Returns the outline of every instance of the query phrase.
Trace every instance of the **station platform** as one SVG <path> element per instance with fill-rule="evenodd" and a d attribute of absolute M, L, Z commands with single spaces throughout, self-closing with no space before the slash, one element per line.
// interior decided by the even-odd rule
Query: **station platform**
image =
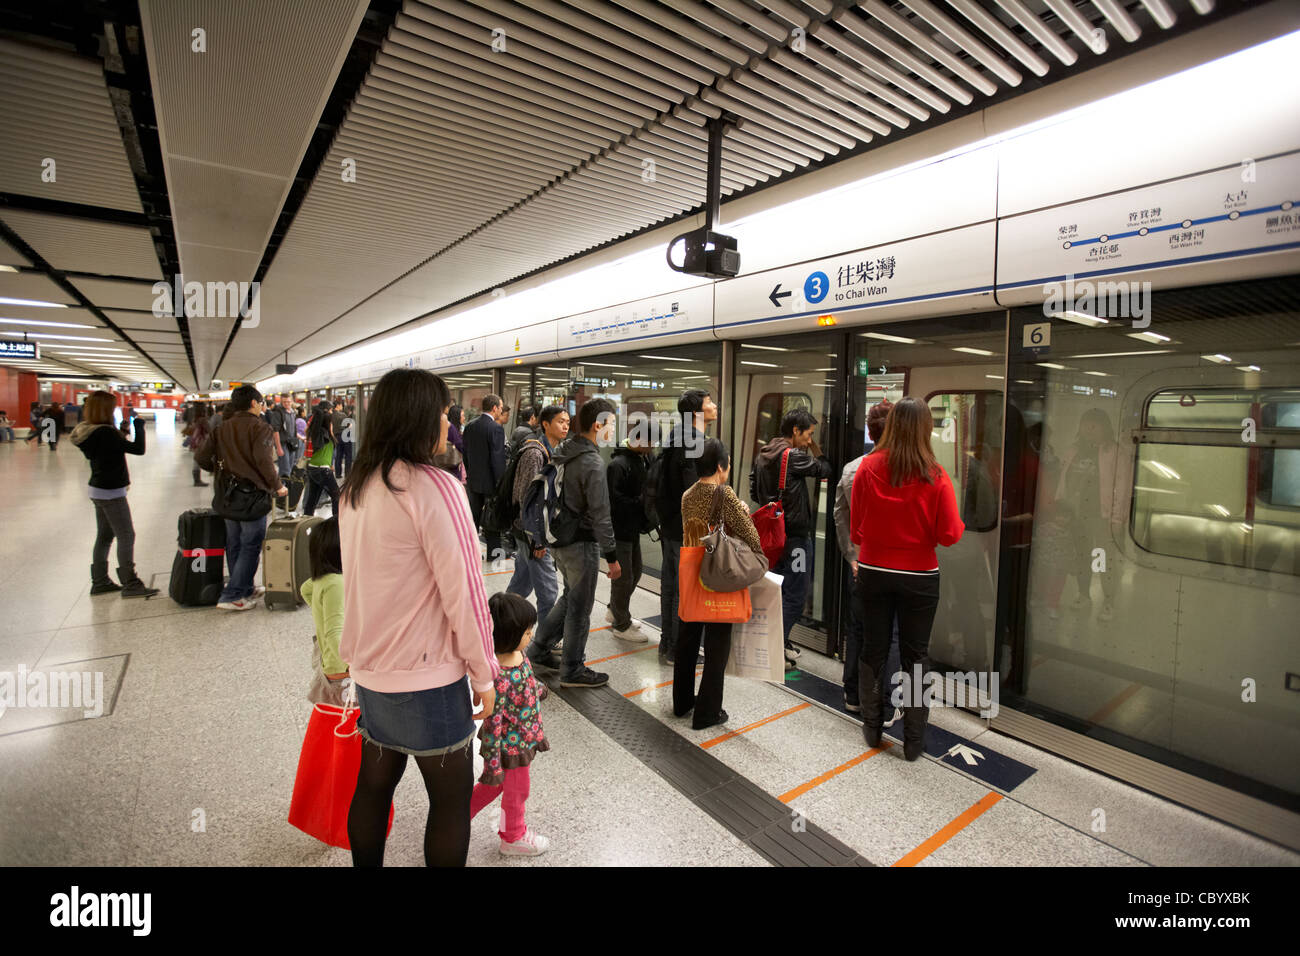
<path fill-rule="evenodd" d="M 559 689 L 542 706 L 551 749 L 534 762 L 527 821 L 552 842 L 549 852 L 532 860 L 499 857 L 492 807 L 473 820 L 470 865 L 764 866 L 769 865 L 986 866 L 1293 866 L 1300 855 L 990 730 L 978 716 L 952 709 L 933 708 L 926 757 L 907 764 L 898 745 L 867 751 L 857 722 L 826 704 L 841 664 L 806 650 L 784 685 L 726 678 L 727 725 L 697 732 L 671 714 L 671 670 L 656 661 L 658 596 L 642 589 L 634 598 L 633 615 L 645 621 L 650 644 L 634 645 L 613 638 L 604 620 L 608 581 L 602 577 L 587 647 L 588 664 L 610 674 L 609 686 L 595 690 Z M 178 607 L 165 594 L 180 512 L 209 505 L 211 491 L 191 485 L 192 460 L 176 435 L 158 435 L 149 427 L 147 455 L 130 461 L 138 573 L 163 592 L 148 601 L 89 595 L 89 561 L 95 522 L 86 494 L 87 462 L 67 440 L 54 451 L 21 442 L 0 445 L 0 485 L 9 489 L 0 559 L 0 672 L 70 666 L 105 673 L 104 715 L 88 720 L 80 712 L 10 708 L 0 719 L 0 864 L 64 866 L 217 865 L 350 865 L 349 853 L 322 845 L 285 822 L 307 718 L 312 624 L 309 611 L 237 613 Z M 427 799 L 418 773 L 410 767 L 397 791 L 386 865 L 420 866 Z M 483 565 L 487 591 L 504 590 L 510 573 Z"/>

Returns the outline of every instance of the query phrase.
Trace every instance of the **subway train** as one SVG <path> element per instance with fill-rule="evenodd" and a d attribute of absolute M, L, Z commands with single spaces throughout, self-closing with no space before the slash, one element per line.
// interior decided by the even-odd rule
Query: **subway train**
<path fill-rule="evenodd" d="M 468 411 L 493 391 L 514 408 L 537 402 L 576 408 L 594 395 L 611 398 L 625 411 L 672 412 L 683 389 L 706 387 L 721 406 L 715 433 L 733 450 L 732 486 L 744 497 L 754 457 L 792 407 L 809 407 L 836 475 L 809 488 L 818 517 L 813 589 L 793 637 L 812 654 L 842 655 L 851 593 L 831 514 L 840 468 L 864 452 L 867 408 L 906 395 L 926 400 L 935 419 L 934 450 L 952 479 L 966 534 L 940 556 L 941 596 L 930 648 L 935 667 L 950 673 L 947 692 L 981 672 L 998 675 L 999 707 L 991 727 L 1296 848 L 1300 843 L 1300 301 L 1300 134 L 1292 123 L 1259 124 L 1229 107 L 1243 70 L 1215 72 L 1216 63 L 1109 97 L 1107 109 L 1150 117 L 1144 140 L 1175 145 L 1143 156 L 1140 172 L 1064 145 L 1096 142 L 1097 112 L 1027 95 L 832 168 L 722 207 L 746 263 L 740 277 L 712 282 L 665 269 L 666 226 L 507 289 L 430 315 L 425 323 L 304 364 L 293 375 L 262 378 L 262 391 L 355 395 L 361 440 L 372 385 L 391 367 L 435 370 Z M 1300 93 L 1293 84 L 1261 84 L 1253 115 L 1300 115 Z M 1214 134 L 1187 128 L 1188 112 L 1151 105 L 1194 102 L 1217 120 Z M 658 545 L 645 541 L 647 587 L 656 588 Z M 1286 37 L 1272 56 L 1300 54 L 1300 39 Z M 1081 84 L 1072 95 L 1081 103 L 1095 95 Z"/>

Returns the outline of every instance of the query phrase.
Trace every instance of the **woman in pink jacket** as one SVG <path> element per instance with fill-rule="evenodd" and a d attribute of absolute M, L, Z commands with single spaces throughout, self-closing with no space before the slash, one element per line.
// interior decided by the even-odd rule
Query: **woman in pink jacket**
<path fill-rule="evenodd" d="M 444 381 L 428 371 L 398 368 L 385 375 L 376 386 L 357 458 L 341 493 L 340 520 L 345 609 L 340 651 L 355 682 L 361 713 L 356 726 L 364 740 L 362 761 L 347 824 L 354 866 L 382 866 L 390 802 L 411 755 L 424 778 L 430 804 L 424 848 L 428 866 L 464 866 L 468 852 L 473 775 L 474 705 L 483 704 L 482 718 L 492 713 L 497 666 L 476 535 L 466 497 L 458 480 L 432 463 L 446 442 L 450 396 Z"/>

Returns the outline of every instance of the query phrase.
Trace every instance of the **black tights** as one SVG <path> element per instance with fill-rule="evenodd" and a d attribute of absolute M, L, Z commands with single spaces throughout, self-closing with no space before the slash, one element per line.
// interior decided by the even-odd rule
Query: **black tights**
<path fill-rule="evenodd" d="M 440 755 L 414 757 L 424 779 L 429 801 L 424 847 L 426 865 L 432 867 L 466 866 L 470 836 L 470 809 L 473 786 L 473 760 L 472 749 L 468 746 Z M 394 792 L 406 768 L 408 755 L 363 740 L 363 752 L 356 788 L 348 816 L 348 832 L 354 866 L 382 866 L 387 834 L 388 814 Z"/>

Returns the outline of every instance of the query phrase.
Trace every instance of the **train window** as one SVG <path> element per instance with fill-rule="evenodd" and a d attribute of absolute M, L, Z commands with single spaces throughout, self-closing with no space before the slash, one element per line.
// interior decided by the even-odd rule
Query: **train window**
<path fill-rule="evenodd" d="M 1131 532 L 1136 543 L 1147 551 L 1217 564 L 1300 575 L 1300 555 L 1296 544 L 1300 527 L 1300 450 L 1261 446 L 1259 439 L 1268 434 L 1284 436 L 1300 431 L 1300 389 L 1199 388 L 1162 390 L 1148 400 L 1146 416 L 1148 426 L 1183 431 L 1187 439 L 1178 443 L 1145 442 L 1137 452 Z M 1243 432 L 1241 441 L 1224 446 L 1222 432 Z"/>
<path fill-rule="evenodd" d="M 1245 419 L 1253 419 L 1263 428 L 1300 429 L 1300 389 L 1282 389 L 1254 390 L 1223 388 L 1201 388 L 1197 389 L 1168 389 L 1156 393 L 1147 404 L 1146 425 L 1156 428 L 1219 429 L 1241 430 Z"/>
<path fill-rule="evenodd" d="M 1001 391 L 934 393 L 926 399 L 935 423 L 931 442 L 936 457 L 952 479 L 963 519 L 968 531 L 987 532 L 997 527 L 1000 509 L 1002 450 L 1002 417 L 1003 395 Z"/>

